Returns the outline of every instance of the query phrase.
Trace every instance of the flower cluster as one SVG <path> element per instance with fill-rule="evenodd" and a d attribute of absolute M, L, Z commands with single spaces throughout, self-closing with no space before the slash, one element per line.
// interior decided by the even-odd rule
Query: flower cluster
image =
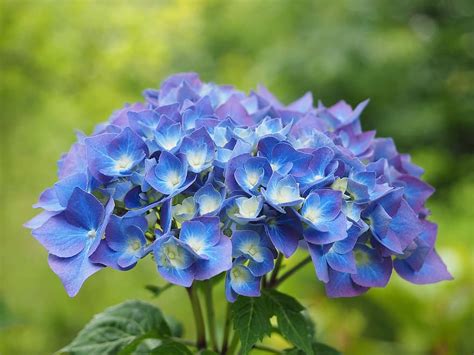
<path fill-rule="evenodd" d="M 50 267 L 61 279 L 69 295 L 74 296 L 88 277 L 106 266 L 119 270 L 129 270 L 148 254 L 153 254 L 159 274 L 169 282 L 188 287 L 196 280 L 206 280 L 226 271 L 225 285 L 227 300 L 234 301 L 238 295 L 259 296 L 263 277 L 273 270 L 278 256 L 291 257 L 298 248 L 306 249 L 313 261 L 317 276 L 324 284 L 329 297 L 346 297 L 359 295 L 372 287 L 385 287 L 394 269 L 404 279 L 417 284 L 431 283 L 452 278 L 435 250 L 436 225 L 426 219 L 429 214 L 424 203 L 434 190 L 419 178 L 423 170 L 411 162 L 408 155 L 398 153 L 391 138 L 375 138 L 375 131 L 362 131 L 359 118 L 368 101 L 363 102 L 353 109 L 344 100 L 328 108 L 320 103 L 315 108 L 310 92 L 286 107 L 263 87 L 247 95 L 231 87 L 202 82 L 195 73 L 176 74 L 164 81 L 159 90 L 150 89 L 144 92 L 145 102 L 128 105 L 113 114 L 107 123 L 98 125 L 90 137 L 79 133 L 77 141 L 59 161 L 59 181 L 43 192 L 35 206 L 44 210 L 27 224 L 34 237 L 48 250 Z"/>

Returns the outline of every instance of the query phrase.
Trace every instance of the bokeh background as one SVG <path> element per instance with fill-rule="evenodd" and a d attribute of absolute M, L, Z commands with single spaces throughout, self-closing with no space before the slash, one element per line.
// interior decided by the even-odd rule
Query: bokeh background
<path fill-rule="evenodd" d="M 439 223 L 438 249 L 455 277 L 454 281 L 428 286 L 413 286 L 394 275 L 389 286 L 354 299 L 328 300 L 310 265 L 283 288 L 307 304 L 315 321 L 318 338 L 349 354 L 471 354 L 474 350 L 474 172 L 474 6 L 471 0 L 432 0 L 390 1 L 363 0 L 319 1 L 289 0 L 194 1 L 44 0 L 0 0 L 0 9 L 1 215 L 0 354 L 49 354 L 68 343 L 76 333 L 96 312 L 129 298 L 139 298 L 156 303 L 168 314 L 184 322 L 189 338 L 194 332 L 188 303 L 183 289 L 173 288 L 155 300 L 143 285 L 161 283 L 151 260 L 142 262 L 131 272 L 104 270 L 89 280 L 76 298 L 69 299 L 55 275 L 48 269 L 45 251 L 21 225 L 36 213 L 31 207 L 42 190 L 55 182 L 56 161 L 75 139 L 74 129 L 78 128 L 88 133 L 124 103 L 140 100 L 142 89 L 155 86 L 169 74 L 180 71 L 198 71 L 204 80 L 233 84 L 247 91 L 263 82 L 286 103 L 309 91 L 328 106 L 343 98 L 353 105 L 367 98 L 372 99 L 362 119 L 365 129 L 377 129 L 380 136 L 394 136 L 401 152 L 411 152 L 415 161 L 426 169 L 425 179 L 438 189 L 429 203 L 433 220 Z M 216 299 L 224 301 L 223 286 L 215 292 Z M 283 340 L 275 338 L 269 341 L 281 347 Z"/>

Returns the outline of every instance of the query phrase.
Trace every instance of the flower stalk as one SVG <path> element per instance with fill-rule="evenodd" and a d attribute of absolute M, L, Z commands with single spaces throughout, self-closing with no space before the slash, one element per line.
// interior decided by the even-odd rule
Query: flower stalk
<path fill-rule="evenodd" d="M 187 289 L 194 316 L 196 328 L 197 340 L 196 344 L 199 349 L 206 349 L 206 337 L 204 320 L 201 307 L 199 300 L 198 294 L 196 285 L 195 284 L 188 288 Z"/>
<path fill-rule="evenodd" d="M 204 283 L 204 294 L 205 298 L 207 315 L 208 329 L 210 341 L 211 346 L 214 351 L 218 351 L 217 335 L 216 331 L 215 314 L 214 304 L 212 290 L 212 281 L 209 280 Z"/>

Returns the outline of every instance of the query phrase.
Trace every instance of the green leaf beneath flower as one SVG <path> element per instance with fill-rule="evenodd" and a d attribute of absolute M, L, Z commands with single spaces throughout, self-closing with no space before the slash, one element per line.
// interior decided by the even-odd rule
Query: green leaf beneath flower
<path fill-rule="evenodd" d="M 165 337 L 170 335 L 170 330 L 160 310 L 154 306 L 145 302 L 134 300 L 125 302 L 116 306 L 107 309 L 93 318 L 69 345 L 59 351 L 62 353 L 67 353 L 76 355 L 115 354 L 128 354 L 132 353 L 142 340 L 150 337 L 157 338 Z"/>
<path fill-rule="evenodd" d="M 235 303 L 231 306 L 234 328 L 241 342 L 241 353 L 247 354 L 258 340 L 262 340 L 265 335 L 270 335 L 272 329 L 270 319 L 272 316 L 271 309 L 265 297 L 245 297 L 239 296 Z"/>
<path fill-rule="evenodd" d="M 312 345 L 314 334 L 312 325 L 301 312 L 305 309 L 297 300 L 292 297 L 275 290 L 264 290 L 264 296 L 268 301 L 272 309 L 271 313 L 276 315 L 277 319 L 278 327 L 284 337 L 291 343 L 301 350 L 310 355 L 314 353 Z"/>
<path fill-rule="evenodd" d="M 170 340 L 164 340 L 161 345 L 154 349 L 149 353 L 152 355 L 192 355 L 192 352 L 184 345 L 180 343 Z"/>

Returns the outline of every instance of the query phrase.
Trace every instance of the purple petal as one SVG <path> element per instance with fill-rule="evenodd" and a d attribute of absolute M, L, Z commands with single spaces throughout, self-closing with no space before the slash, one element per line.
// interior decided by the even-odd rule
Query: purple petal
<path fill-rule="evenodd" d="M 452 280 L 453 278 L 442 260 L 434 249 L 426 256 L 423 266 L 417 271 L 413 270 L 405 260 L 399 259 L 394 259 L 394 268 L 401 277 L 410 282 L 416 284 L 429 284 L 439 282 L 445 280 Z"/>
<path fill-rule="evenodd" d="M 329 281 L 326 285 L 326 292 L 328 296 L 332 298 L 345 297 L 352 297 L 360 295 L 366 292 L 370 288 L 360 286 L 354 283 L 351 278 L 351 274 L 347 273 L 342 273 L 329 269 Z"/>

